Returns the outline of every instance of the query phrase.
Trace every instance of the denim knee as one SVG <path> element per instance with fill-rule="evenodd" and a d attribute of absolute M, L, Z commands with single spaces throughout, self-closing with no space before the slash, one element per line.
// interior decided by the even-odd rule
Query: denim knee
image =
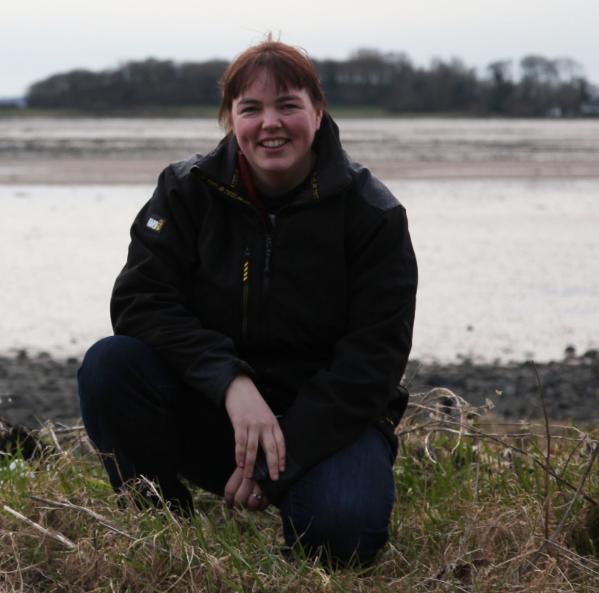
<path fill-rule="evenodd" d="M 172 403 L 177 388 L 171 374 L 152 349 L 139 340 L 125 336 L 113 336 L 101 340 L 92 346 L 86 354 L 78 374 L 81 413 L 84 425 L 90 438 L 103 457 L 103 461 L 115 490 L 119 490 L 122 483 L 140 473 L 149 476 L 167 473 L 173 465 L 172 449 L 177 447 L 170 440 Z"/>
<path fill-rule="evenodd" d="M 113 395 L 119 392 L 119 388 L 134 371 L 136 361 L 142 360 L 152 354 L 149 348 L 138 339 L 127 336 L 110 336 L 97 341 L 86 353 L 78 373 L 79 395 L 82 406 L 97 408 L 99 404 L 103 404 Z"/>
<path fill-rule="evenodd" d="M 336 563 L 347 564 L 354 561 L 361 564 L 369 564 L 388 540 L 388 526 L 390 515 L 389 508 L 375 503 L 370 505 L 367 500 L 361 505 L 345 505 L 338 499 L 332 504 L 327 504 L 327 499 L 305 506 L 306 500 L 301 503 L 290 498 L 283 512 L 283 525 L 286 542 L 289 547 L 299 543 L 308 555 L 321 554 L 324 559 Z"/>
<path fill-rule="evenodd" d="M 388 540 L 388 528 L 395 497 L 395 488 L 392 467 L 394 458 L 391 445 L 379 430 L 373 428 L 366 431 L 357 441 L 327 458 L 309 470 L 289 489 L 280 507 L 287 546 L 299 543 L 310 556 L 321 551 L 332 562 L 345 564 L 353 560 L 363 564 L 369 563 Z"/>

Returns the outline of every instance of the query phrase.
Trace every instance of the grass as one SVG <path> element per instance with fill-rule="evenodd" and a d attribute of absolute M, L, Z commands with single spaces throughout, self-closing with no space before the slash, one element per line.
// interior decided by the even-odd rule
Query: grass
<path fill-rule="evenodd" d="M 194 501 L 198 512 L 194 519 L 176 519 L 167 509 L 139 511 L 128 496 L 115 496 L 82 430 L 45 427 L 41 436 L 53 446 L 35 461 L 25 461 L 18 453 L 0 458 L 0 592 L 162 592 L 172 591 L 243 592 L 453 592 L 599 593 L 599 476 L 595 465 L 599 430 L 540 424 L 504 424 L 472 408 L 448 390 L 437 389 L 414 397 L 400 429 L 400 450 L 395 470 L 398 501 L 392 516 L 390 541 L 374 568 L 328 570 L 299 553 L 289 560 L 280 553 L 282 539 L 278 516 L 273 509 L 261 514 L 226 509 L 219 498 L 197 490 Z"/>

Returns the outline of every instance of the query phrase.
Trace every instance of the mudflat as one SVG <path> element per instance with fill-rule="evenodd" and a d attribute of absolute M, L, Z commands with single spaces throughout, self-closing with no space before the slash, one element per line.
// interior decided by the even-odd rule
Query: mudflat
<path fill-rule="evenodd" d="M 369 167 L 384 180 L 419 179 L 427 180 L 496 179 L 599 179 L 599 120 L 503 120 L 499 119 L 387 118 L 365 119 L 338 119 L 342 144 L 352 158 Z M 153 184 L 159 173 L 168 163 L 185 158 L 194 153 L 208 153 L 225 134 L 213 119 L 191 118 L 170 119 L 158 118 L 13 118 L 0 118 L 0 184 Z"/>
<path fill-rule="evenodd" d="M 446 387 L 476 406 L 483 405 L 488 398 L 495 404 L 494 412 L 501 418 L 508 420 L 541 419 L 543 415 L 537 380 L 537 372 L 542 385 L 549 417 L 552 422 L 566 422 L 589 423 L 599 419 L 599 351 L 593 350 L 580 355 L 569 352 L 561 360 L 536 364 L 536 372 L 531 363 L 475 364 L 467 358 L 453 364 L 409 362 L 403 381 L 411 392 L 423 392 L 435 387 Z M 22 351 L 11 355 L 0 356 L 0 415 L 15 423 L 21 423 L 33 429 L 46 420 L 72 425 L 80 422 L 76 375 L 81 361 L 78 357 L 59 358 L 43 353 L 32 355 Z"/>

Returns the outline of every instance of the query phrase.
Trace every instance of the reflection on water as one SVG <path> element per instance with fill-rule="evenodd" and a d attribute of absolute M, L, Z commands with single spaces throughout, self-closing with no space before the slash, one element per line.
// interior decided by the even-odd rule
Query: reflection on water
<path fill-rule="evenodd" d="M 488 360 L 534 357 L 539 360 L 560 357 L 564 347 L 571 343 L 581 350 L 599 346 L 599 257 L 599 181 L 551 182 L 496 181 L 412 182 L 389 182 L 394 193 L 407 208 L 411 231 L 419 262 L 420 280 L 414 348 L 415 357 L 452 360 L 460 354 Z M 113 281 L 125 259 L 130 221 L 152 192 L 151 186 L 0 186 L 0 206 L 4 222 L 0 236 L 0 275 L 3 279 L 0 307 L 3 312 L 0 353 L 15 348 L 45 349 L 60 355 L 81 353 L 92 341 L 109 333 L 108 302 Z"/>

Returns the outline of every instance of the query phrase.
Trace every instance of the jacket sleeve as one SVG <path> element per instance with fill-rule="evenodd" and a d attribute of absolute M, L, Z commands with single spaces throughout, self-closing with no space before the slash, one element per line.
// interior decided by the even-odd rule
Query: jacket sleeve
<path fill-rule="evenodd" d="M 281 420 L 287 451 L 286 469 L 275 483 L 269 479 L 262 459 L 258 464 L 256 477 L 271 502 L 278 503 L 289 485 L 311 466 L 356 440 L 367 428 L 384 415 L 405 369 L 411 346 L 417 283 L 417 265 L 409 234 L 405 209 L 399 205 L 382 213 L 367 236 L 358 240 L 353 254 L 349 254 L 350 294 L 347 329 L 342 338 L 336 343 L 332 362 L 328 368 L 322 369 L 301 388 L 294 403 Z"/>
<path fill-rule="evenodd" d="M 235 376 L 242 373 L 253 375 L 252 369 L 237 357 L 232 340 L 223 334 L 203 328 L 199 319 L 190 311 L 193 272 L 197 259 L 198 212 L 191 212 L 172 166 L 166 168 L 160 176 L 153 196 L 138 214 L 132 226 L 127 262 L 115 282 L 111 302 L 111 317 L 114 333 L 138 338 L 156 351 L 184 382 L 217 405 L 221 405 L 227 388 Z"/>

